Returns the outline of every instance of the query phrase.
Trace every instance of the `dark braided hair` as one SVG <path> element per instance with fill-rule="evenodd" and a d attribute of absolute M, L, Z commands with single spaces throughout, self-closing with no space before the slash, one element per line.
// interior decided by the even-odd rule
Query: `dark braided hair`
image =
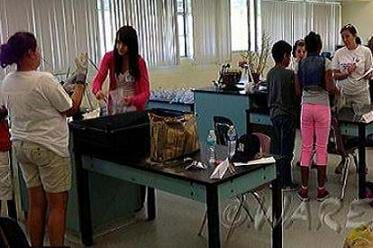
<path fill-rule="evenodd" d="M 321 50 L 322 46 L 321 36 L 318 34 L 312 31 L 305 37 L 305 47 L 307 52 L 310 53 L 317 53 Z"/>

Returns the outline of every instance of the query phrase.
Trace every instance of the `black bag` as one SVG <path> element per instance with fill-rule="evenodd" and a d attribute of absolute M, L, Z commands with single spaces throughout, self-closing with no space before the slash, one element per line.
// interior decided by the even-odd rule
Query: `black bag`
<path fill-rule="evenodd" d="M 26 237 L 23 231 L 16 221 L 13 219 L 5 217 L 0 217 L 0 247 L 9 248 L 26 248 L 30 247 Z"/>

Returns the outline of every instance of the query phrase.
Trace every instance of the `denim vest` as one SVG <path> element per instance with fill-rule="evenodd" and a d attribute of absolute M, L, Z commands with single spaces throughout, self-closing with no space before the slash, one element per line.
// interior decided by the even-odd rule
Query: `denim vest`
<path fill-rule="evenodd" d="M 319 86 L 320 87 L 325 88 L 325 82 L 324 78 L 325 72 L 325 58 L 316 53 L 312 53 L 308 55 L 307 56 L 307 57 L 303 59 L 299 62 L 298 77 L 299 80 L 301 84 L 304 89 L 311 88 L 315 86 Z"/>

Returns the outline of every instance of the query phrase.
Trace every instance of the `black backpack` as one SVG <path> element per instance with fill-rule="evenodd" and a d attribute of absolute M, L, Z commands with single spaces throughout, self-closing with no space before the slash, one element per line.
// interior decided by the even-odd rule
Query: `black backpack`
<path fill-rule="evenodd" d="M 26 237 L 23 231 L 16 221 L 14 219 L 6 217 L 0 217 L 0 247 L 9 248 L 28 248 L 30 247 Z"/>

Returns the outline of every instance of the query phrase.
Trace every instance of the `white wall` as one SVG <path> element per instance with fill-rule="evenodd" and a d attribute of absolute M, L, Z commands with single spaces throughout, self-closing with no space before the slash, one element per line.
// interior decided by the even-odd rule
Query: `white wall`
<path fill-rule="evenodd" d="M 355 0 L 351 1 L 346 1 L 342 3 L 342 25 L 349 23 L 353 24 L 358 30 L 358 34 L 361 38 L 364 44 L 366 44 L 368 40 L 373 34 L 373 30 L 372 26 L 373 22 L 373 1 L 358 1 Z"/>
<path fill-rule="evenodd" d="M 180 65 L 174 66 L 170 66 L 162 68 L 150 68 L 150 75 L 151 87 L 152 89 L 165 88 L 199 88 L 208 86 L 212 86 L 211 85 L 212 80 L 216 80 L 218 76 L 218 72 L 220 68 L 220 64 L 216 64 L 200 65 L 194 64 L 192 60 L 188 59 L 182 59 Z M 233 66 L 237 66 L 239 59 L 240 61 L 240 56 L 238 53 L 233 55 L 233 58 L 230 64 Z"/>

